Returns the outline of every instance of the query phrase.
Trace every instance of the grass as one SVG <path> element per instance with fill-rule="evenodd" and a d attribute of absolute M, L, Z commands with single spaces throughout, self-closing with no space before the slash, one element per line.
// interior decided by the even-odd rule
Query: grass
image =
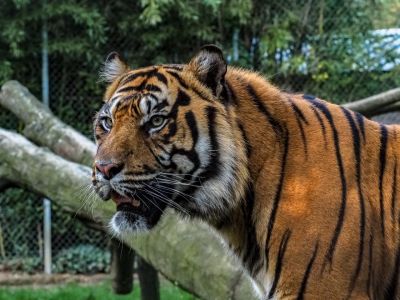
<path fill-rule="evenodd" d="M 110 281 L 100 283 L 89 285 L 70 284 L 62 285 L 54 285 L 42 287 L 4 287 L 0 288 L 0 300 L 80 300 L 140 300 L 140 292 L 138 284 L 135 283 L 133 294 L 121 296 L 113 294 Z M 193 296 L 183 291 L 169 282 L 164 282 L 161 287 L 161 300 L 193 300 L 198 299 Z"/>

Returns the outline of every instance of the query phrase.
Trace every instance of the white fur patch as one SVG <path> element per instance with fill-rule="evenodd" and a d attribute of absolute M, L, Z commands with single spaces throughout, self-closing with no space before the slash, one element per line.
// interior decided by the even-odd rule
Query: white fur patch
<path fill-rule="evenodd" d="M 110 231 L 116 236 L 121 237 L 123 237 L 127 235 L 133 235 L 138 233 L 143 232 L 148 230 L 148 226 L 147 223 L 143 217 L 139 216 L 135 222 L 130 221 L 125 218 L 127 217 L 123 215 L 127 213 L 125 212 L 121 212 L 119 211 L 115 213 L 110 221 L 109 226 Z"/>
<path fill-rule="evenodd" d="M 102 69 L 99 74 L 100 80 L 110 83 L 120 76 L 125 73 L 128 69 L 127 65 L 120 60 L 118 56 L 114 58 L 105 62 Z"/>

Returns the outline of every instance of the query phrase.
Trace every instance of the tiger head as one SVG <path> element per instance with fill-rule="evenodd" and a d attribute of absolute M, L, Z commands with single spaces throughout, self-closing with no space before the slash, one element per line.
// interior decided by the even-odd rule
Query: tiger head
<path fill-rule="evenodd" d="M 240 178 L 236 175 L 246 162 L 243 146 L 235 134 L 237 130 L 231 122 L 232 115 L 225 101 L 225 76 L 227 69 L 221 50 L 215 46 L 204 46 L 186 65 L 159 65 L 133 70 L 128 67 L 116 53 L 110 54 L 105 63 L 102 75 L 109 85 L 105 93 L 103 106 L 95 117 L 94 128 L 97 150 L 93 170 L 93 186 L 100 197 L 105 200 L 112 199 L 116 204 L 116 211 L 110 223 L 112 230 L 117 234 L 148 230 L 156 225 L 166 208 L 170 207 L 190 217 L 199 217 L 210 222 L 218 223 L 230 210 L 237 206 L 237 194 L 242 192 Z"/>

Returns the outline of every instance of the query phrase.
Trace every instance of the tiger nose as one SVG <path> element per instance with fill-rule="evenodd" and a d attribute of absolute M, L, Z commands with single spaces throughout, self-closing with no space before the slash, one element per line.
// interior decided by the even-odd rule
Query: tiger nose
<path fill-rule="evenodd" d="M 112 163 L 108 162 L 96 162 L 95 164 L 96 170 L 103 174 L 104 177 L 109 180 L 111 179 L 119 173 L 120 173 L 123 168 L 123 164 Z"/>

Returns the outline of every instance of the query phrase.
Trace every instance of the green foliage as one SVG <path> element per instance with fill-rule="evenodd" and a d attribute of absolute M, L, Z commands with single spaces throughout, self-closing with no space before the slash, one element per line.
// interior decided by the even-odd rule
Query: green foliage
<path fill-rule="evenodd" d="M 101 273 L 105 273 L 109 271 L 110 259 L 110 252 L 99 248 L 92 245 L 78 245 L 73 247 L 63 249 L 55 256 L 54 261 L 54 271 L 58 273 L 66 273 L 64 272 L 79 274 L 77 273 L 90 274 Z"/>
<path fill-rule="evenodd" d="M 397 86 L 399 82 L 398 69 L 382 72 L 377 66 L 383 57 L 393 61 L 400 55 L 387 47 L 382 47 L 378 37 L 370 34 L 377 26 L 396 25 L 396 18 L 392 18 L 398 5 L 391 1 L 354 0 L 290 1 L 282 5 L 281 1 L 241 0 L 205 0 L 197 1 L 181 0 L 99 1 L 89 0 L 84 2 L 76 0 L 50 1 L 44 7 L 41 2 L 30 0 L 13 0 L 0 3 L 0 70 L 0 84 L 11 78 L 19 80 L 29 87 L 35 95 L 40 95 L 41 29 L 46 18 L 49 34 L 51 109 L 63 120 L 90 136 L 91 122 L 95 110 L 99 107 L 103 86 L 98 83 L 98 72 L 107 53 L 114 50 L 119 51 L 133 67 L 162 63 L 181 63 L 187 61 L 190 55 L 203 44 L 216 43 L 223 47 L 231 63 L 262 72 L 275 83 L 290 91 L 304 91 L 340 101 L 351 100 L 365 96 L 365 91 L 376 93 Z M 373 73 L 361 76 L 372 77 L 376 80 L 369 86 L 361 85 L 357 75 L 361 73 Z M 375 39 L 374 49 L 366 46 L 366 42 Z M 238 49 L 239 57 L 233 56 L 233 49 Z"/>
<path fill-rule="evenodd" d="M 13 272 L 17 271 L 26 272 L 32 274 L 36 272 L 39 272 L 43 270 L 43 265 L 42 258 L 38 256 L 34 257 L 18 257 L 5 260 L 2 263 L 2 269 L 6 271 L 13 271 Z"/>

